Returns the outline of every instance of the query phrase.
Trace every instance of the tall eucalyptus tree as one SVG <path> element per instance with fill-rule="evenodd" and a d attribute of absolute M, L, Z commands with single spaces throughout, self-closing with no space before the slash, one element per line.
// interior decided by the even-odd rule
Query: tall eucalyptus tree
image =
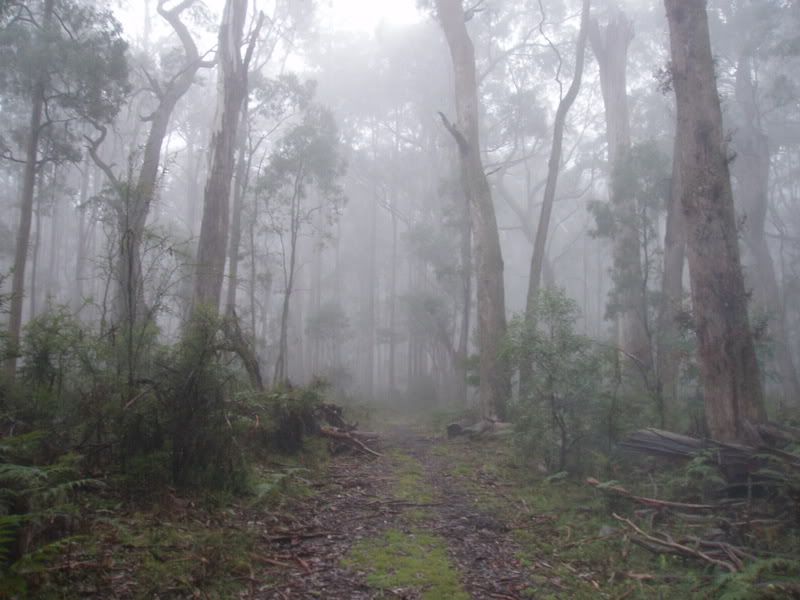
<path fill-rule="evenodd" d="M 229 217 L 229 202 L 234 166 L 234 155 L 243 102 L 248 91 L 248 70 L 263 20 L 263 12 L 258 18 L 244 56 L 241 53 L 247 9 L 247 0 L 227 0 L 219 30 L 218 43 L 218 58 L 219 70 L 217 107 L 209 145 L 209 169 L 204 191 L 204 208 L 198 250 L 193 302 L 195 306 L 206 305 L 215 312 L 219 309 L 228 241 Z"/>
<path fill-rule="evenodd" d="M 711 48 L 705 0 L 665 0 L 670 32 L 672 84 L 675 90 L 677 107 L 677 134 L 681 142 L 679 157 L 681 200 L 687 227 L 687 251 L 692 292 L 692 301 L 707 424 L 712 437 L 721 441 L 753 441 L 754 426 L 765 419 L 762 384 L 747 312 L 747 298 L 741 266 L 729 168 L 729 158 L 722 127 L 722 117 Z"/>
<path fill-rule="evenodd" d="M 11 356 L 5 364 L 9 376 L 14 377 L 16 369 L 16 352 L 22 324 L 25 274 L 28 256 L 36 179 L 41 166 L 47 162 L 80 162 L 80 153 L 76 148 L 80 127 L 88 122 L 107 123 L 114 118 L 128 92 L 128 63 L 125 55 L 127 47 L 121 36 L 120 26 L 110 13 L 99 11 L 71 0 L 43 0 L 33 3 L 13 3 L 2 17 L 8 20 L 0 31 L 0 55 L 5 66 L 0 81 L 3 91 L 15 96 L 30 107 L 28 126 L 24 134 L 24 169 L 20 198 L 20 218 L 17 233 L 8 331 Z M 11 150 L 2 144 L 6 158 L 13 158 Z M 42 141 L 49 140 L 44 151 Z"/>
<path fill-rule="evenodd" d="M 610 199 L 615 217 L 613 244 L 614 276 L 616 286 L 614 303 L 618 330 L 618 342 L 622 350 L 644 368 L 651 366 L 651 350 L 647 327 L 647 309 L 642 268 L 636 202 L 621 183 L 619 171 L 624 168 L 631 145 L 630 121 L 627 84 L 628 50 L 634 35 L 633 23 L 620 9 L 612 8 L 607 24 L 603 26 L 593 19 L 589 32 L 589 39 L 599 66 L 601 87 L 606 118 L 607 151 L 610 177 Z"/>
<path fill-rule="evenodd" d="M 474 240 L 474 261 L 476 268 L 480 395 L 481 409 L 485 417 L 505 416 L 507 402 L 510 395 L 510 371 L 506 359 L 501 356 L 501 343 L 506 331 L 504 267 L 491 191 L 482 163 L 479 129 L 479 108 L 474 46 L 465 25 L 466 19 L 462 0 L 436 0 L 437 13 L 450 49 L 454 72 L 456 121 L 451 124 L 442 113 L 442 119 L 458 146 L 461 168 L 461 180 L 470 208 Z"/>

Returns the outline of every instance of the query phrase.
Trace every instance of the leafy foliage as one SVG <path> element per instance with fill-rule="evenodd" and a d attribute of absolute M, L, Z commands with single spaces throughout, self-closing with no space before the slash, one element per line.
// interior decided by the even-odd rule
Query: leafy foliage
<path fill-rule="evenodd" d="M 634 214 L 615 204 L 596 201 L 589 204 L 589 209 L 595 220 L 595 236 L 614 240 L 625 227 L 638 232 L 638 239 L 631 239 L 628 243 L 638 243 L 640 248 L 630 248 L 619 256 L 612 272 L 614 287 L 610 293 L 607 318 L 636 307 L 625 306 L 625 298 L 631 297 L 631 290 L 638 292 L 640 286 L 645 285 L 646 300 L 651 311 L 655 308 L 657 297 L 649 288 L 659 284 L 660 248 L 659 220 L 666 210 L 666 203 L 669 196 L 670 175 L 668 170 L 669 160 L 653 140 L 635 145 L 628 152 L 624 161 L 619 161 L 612 178 L 614 197 L 632 199 L 635 207 Z M 640 265 L 625 263 L 639 257 Z M 642 274 L 644 280 L 639 280 L 638 273 Z M 653 315 L 647 317 L 652 321 Z"/>
<path fill-rule="evenodd" d="M 263 188 L 270 197 L 283 204 L 291 205 L 293 199 L 305 199 L 309 192 L 309 186 L 313 186 L 325 197 L 332 201 L 336 207 L 343 202 L 342 191 L 338 184 L 338 179 L 343 173 L 345 164 L 340 154 L 340 139 L 335 120 L 331 112 L 318 105 L 310 105 L 305 111 L 301 122 L 289 130 L 278 143 L 270 157 L 269 168 L 262 181 Z"/>
<path fill-rule="evenodd" d="M 535 306 L 536 321 L 532 322 L 521 317 L 515 318 L 510 324 L 504 350 L 512 363 L 518 366 L 521 360 L 531 360 L 534 373 L 533 383 L 528 397 L 519 398 L 515 411 L 517 434 L 520 449 L 526 456 L 541 458 L 551 472 L 563 471 L 568 466 L 577 466 L 579 456 L 587 441 L 592 423 L 599 421 L 601 405 L 600 399 L 604 397 L 603 357 L 587 337 L 575 333 L 574 325 L 579 313 L 576 303 L 568 298 L 563 291 L 546 289 L 540 293 Z"/>
<path fill-rule="evenodd" d="M 45 77 L 47 119 L 43 127 L 42 159 L 60 162 L 81 160 L 77 146 L 82 132 L 78 126 L 78 122 L 107 123 L 113 119 L 130 91 L 128 80 L 127 44 L 122 38 L 120 25 L 109 12 L 72 0 L 55 0 L 51 26 L 45 29 L 42 11 L 43 2 L 31 3 L 30 7 L 18 5 L 6 11 L 7 22 L 0 25 L 0 61 L 5 67 L 0 75 L 0 93 L 11 100 L 12 114 L 25 110 L 27 101 L 40 77 Z M 21 148 L 25 138 L 24 130 L 12 129 L 10 141 L 0 144 L 3 155 L 12 155 L 14 146 Z"/>

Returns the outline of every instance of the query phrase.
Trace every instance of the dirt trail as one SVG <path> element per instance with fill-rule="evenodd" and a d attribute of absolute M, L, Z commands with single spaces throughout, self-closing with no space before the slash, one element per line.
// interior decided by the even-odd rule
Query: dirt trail
<path fill-rule="evenodd" d="M 523 568 L 517 558 L 519 550 L 510 533 L 511 525 L 497 516 L 501 512 L 478 508 L 472 492 L 454 472 L 459 468 L 449 441 L 428 437 L 404 428 L 394 428 L 383 436 L 381 446 L 383 458 L 371 460 L 363 456 L 339 456 L 331 462 L 324 480 L 317 483 L 318 493 L 300 503 L 278 523 L 266 524 L 270 531 L 264 557 L 271 583 L 252 586 L 244 597 L 267 598 L 402 598 L 410 599 L 482 598 L 511 599 L 535 597 L 530 569 Z M 476 474 L 473 483 L 488 486 L 499 503 L 505 500 L 497 483 Z M 425 553 L 414 563 L 417 545 L 426 546 Z"/>

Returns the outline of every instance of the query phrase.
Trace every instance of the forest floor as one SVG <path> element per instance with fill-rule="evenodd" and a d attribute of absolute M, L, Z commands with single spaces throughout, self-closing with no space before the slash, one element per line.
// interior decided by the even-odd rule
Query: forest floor
<path fill-rule="evenodd" d="M 332 460 L 316 494 L 293 510 L 293 532 L 269 546 L 268 553 L 284 564 L 273 568 L 269 583 L 248 590 L 256 598 L 394 598 L 432 600 L 554 598 L 640 598 L 701 597 L 701 588 L 710 582 L 668 557 L 656 560 L 630 545 L 614 525 L 605 498 L 579 483 L 559 479 L 550 483 L 525 477 L 515 463 L 507 440 L 451 440 L 397 425 L 384 433 L 381 446 L 382 458 L 343 457 Z"/>
<path fill-rule="evenodd" d="M 162 598 L 351 599 L 396 598 L 432 600 L 554 598 L 713 598 L 714 576 L 678 558 L 653 555 L 632 544 L 613 517 L 607 497 L 579 481 L 531 474 L 516 463 L 508 439 L 452 440 L 407 426 L 390 426 L 381 433 L 380 458 L 365 454 L 344 454 L 306 464 L 273 463 L 263 474 L 262 493 L 276 497 L 264 503 L 229 498 L 212 502 L 167 494 L 147 509 L 134 509 L 128 504 L 92 505 L 94 525 L 91 535 L 66 546 L 37 598 Z M 320 444 L 317 456 L 328 453 Z"/>

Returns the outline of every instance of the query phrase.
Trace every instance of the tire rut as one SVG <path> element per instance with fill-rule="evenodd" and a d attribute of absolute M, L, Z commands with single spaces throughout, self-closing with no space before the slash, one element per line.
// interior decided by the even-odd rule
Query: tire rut
<path fill-rule="evenodd" d="M 384 458 L 376 460 L 360 457 L 338 457 L 333 460 L 316 496 L 297 504 L 291 511 L 291 522 L 281 522 L 277 528 L 298 532 L 294 538 L 291 534 L 265 545 L 264 552 L 278 561 L 268 571 L 269 583 L 251 589 L 242 598 L 286 599 L 337 598 L 360 600 L 383 598 L 417 599 L 424 597 L 425 581 L 412 589 L 378 590 L 367 586 L 366 573 L 345 565 L 343 559 L 361 540 L 378 538 L 389 530 L 430 533 L 444 540 L 449 558 L 465 591 L 474 599 L 514 600 L 532 597 L 533 584 L 518 558 L 519 546 L 513 539 L 510 527 L 496 515 L 478 507 L 452 471 L 453 464 L 434 450 L 445 441 L 424 436 L 410 430 L 393 428 L 381 439 Z M 422 466 L 425 492 L 430 491 L 434 501 L 419 504 L 423 512 L 415 508 L 415 504 L 398 498 L 391 487 L 398 468 L 391 457 L 394 452 L 409 455 Z M 267 527 L 274 531 L 277 525 L 273 523 Z"/>
<path fill-rule="evenodd" d="M 409 431 L 394 432 L 391 439 L 398 448 L 412 456 L 424 466 L 426 483 L 434 490 L 437 503 L 431 510 L 431 518 L 421 526 L 427 527 L 446 540 L 451 558 L 458 568 L 463 586 L 474 599 L 495 598 L 502 600 L 532 598 L 535 586 L 528 571 L 519 561 L 520 547 L 513 538 L 509 524 L 487 510 L 477 507 L 475 502 L 453 472 L 451 462 L 434 451 L 439 445 L 448 442 L 423 436 Z"/>

